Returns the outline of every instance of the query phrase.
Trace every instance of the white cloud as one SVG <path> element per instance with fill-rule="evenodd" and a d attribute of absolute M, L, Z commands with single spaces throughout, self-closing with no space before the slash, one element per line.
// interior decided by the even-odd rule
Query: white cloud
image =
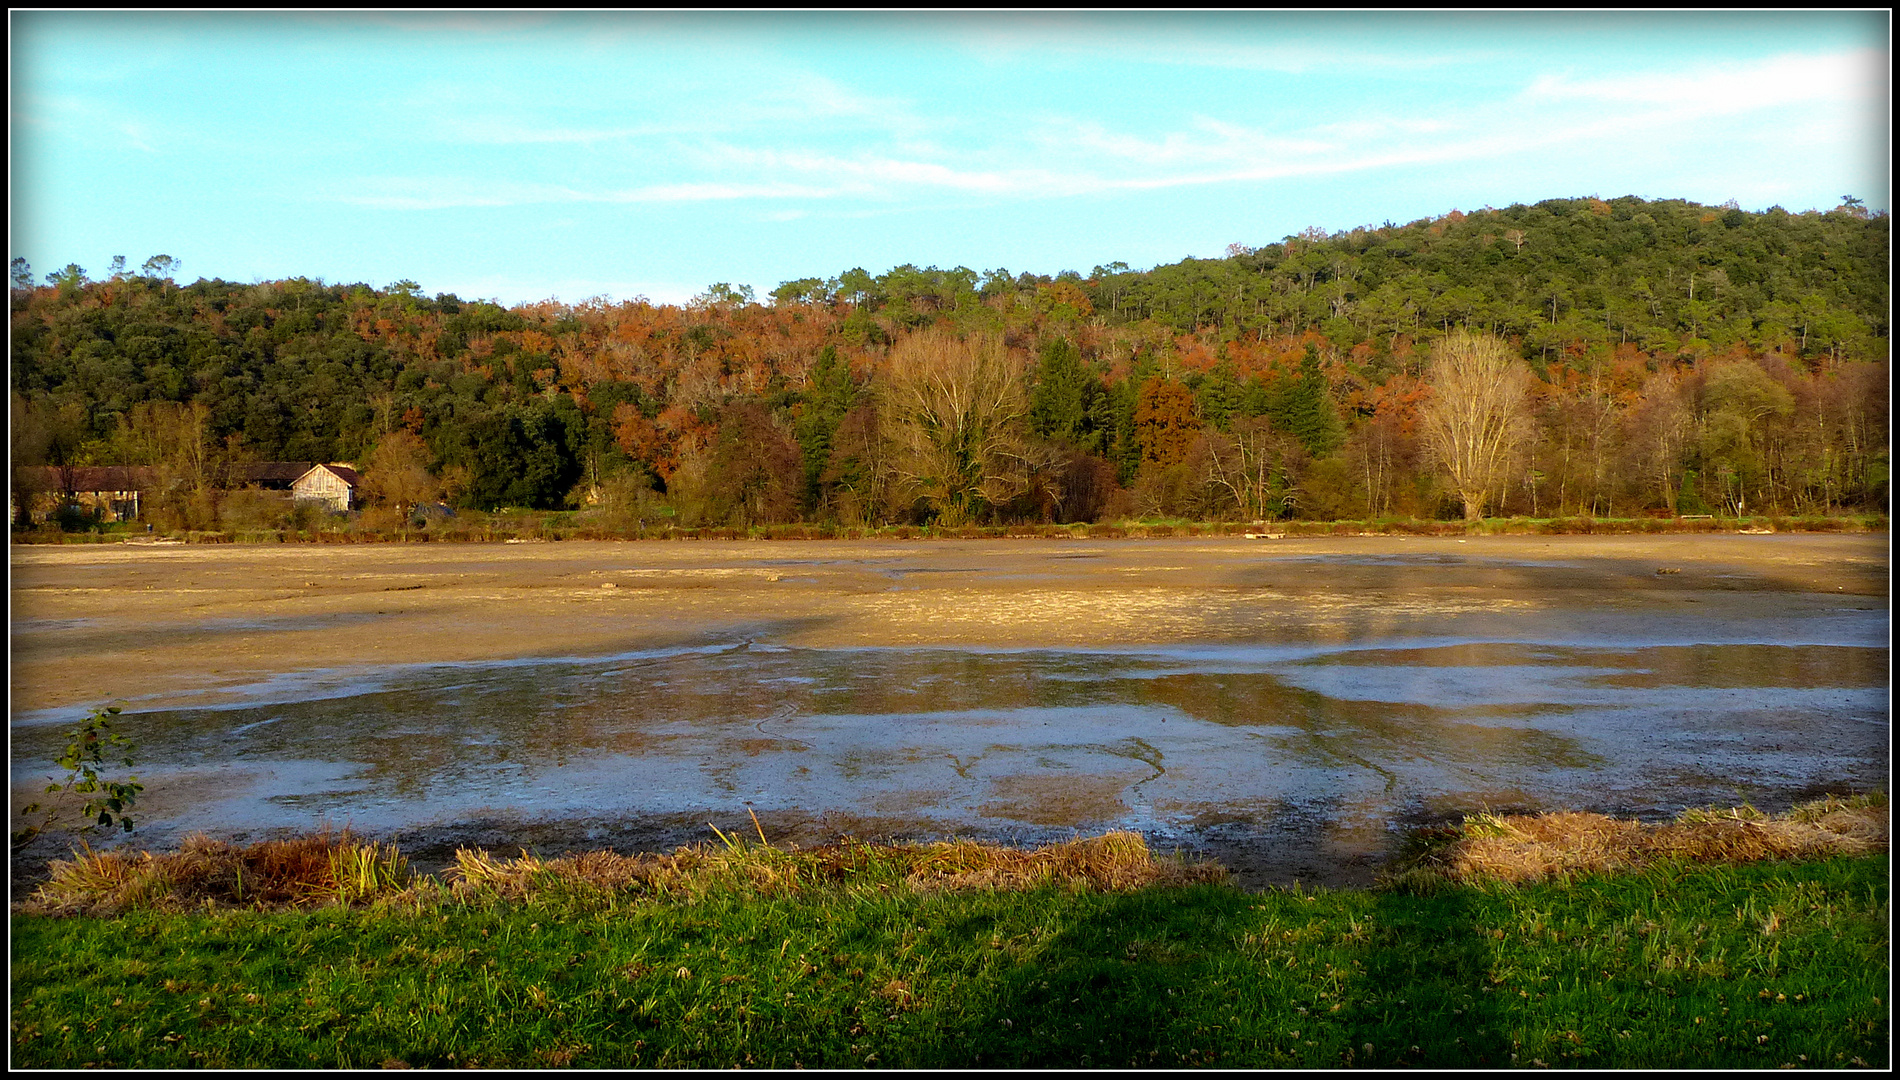
<path fill-rule="evenodd" d="M 1564 74 L 1538 77 L 1521 95 L 1525 103 L 1621 104 L 1658 107 L 1679 115 L 1731 114 L 1790 105 L 1831 102 L 1842 105 L 1869 103 L 1886 97 L 1885 57 L 1871 48 L 1836 53 L 1808 55 L 1790 54 L 1734 65 L 1705 65 L 1689 71 L 1644 71 L 1580 80 Z"/>

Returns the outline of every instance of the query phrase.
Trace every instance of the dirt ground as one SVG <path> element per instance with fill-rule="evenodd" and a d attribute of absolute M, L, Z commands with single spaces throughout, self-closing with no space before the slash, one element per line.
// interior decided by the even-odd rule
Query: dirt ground
<path fill-rule="evenodd" d="M 1727 603 L 1756 608 L 1770 596 L 1888 596 L 1887 535 L 1782 535 L 1477 537 L 1347 537 L 1258 539 L 684 542 L 587 542 L 387 545 L 15 546 L 11 553 L 11 715 L 85 709 L 112 699 L 136 700 L 140 709 L 216 701 L 205 692 L 314 668 L 605 654 L 733 637 L 797 646 L 1109 647 L 1282 640 L 1333 640 L 1539 607 L 1716 605 L 1695 610 L 1705 618 Z"/>

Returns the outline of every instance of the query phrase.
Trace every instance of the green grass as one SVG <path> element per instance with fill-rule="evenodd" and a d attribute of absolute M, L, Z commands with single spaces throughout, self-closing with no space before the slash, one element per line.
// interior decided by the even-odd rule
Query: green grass
<path fill-rule="evenodd" d="M 1434 1066 L 1742 1067 L 1888 1065 L 1888 861 L 1885 855 L 1812 862 L 1686 867 L 1528 887 L 1449 885 L 1427 891 L 1247 892 L 1218 884 L 1108 892 L 1062 889 L 944 893 L 867 880 L 782 898 L 723 891 L 663 902 L 587 890 L 543 891 L 526 901 L 431 893 L 399 907 L 130 914 L 114 919 L 13 916 L 13 1065 L 138 1067 L 559 1066 Z"/>

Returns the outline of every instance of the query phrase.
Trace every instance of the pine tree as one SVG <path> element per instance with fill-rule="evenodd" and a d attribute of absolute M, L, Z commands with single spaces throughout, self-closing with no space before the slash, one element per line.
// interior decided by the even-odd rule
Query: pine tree
<path fill-rule="evenodd" d="M 1317 348 L 1309 342 L 1297 376 L 1282 379 L 1269 398 L 1267 413 L 1277 427 L 1298 439 L 1310 454 L 1318 458 L 1338 448 L 1344 437 L 1344 429 L 1321 369 Z"/>
<path fill-rule="evenodd" d="M 1062 440 L 1096 453 L 1101 451 L 1101 433 L 1092 422 L 1095 400 L 1103 394 L 1099 380 L 1084 366 L 1079 349 L 1067 338 L 1059 337 L 1051 340 L 1043 348 L 1030 401 L 1028 420 L 1030 431 L 1042 437 Z"/>
<path fill-rule="evenodd" d="M 859 388 L 853 378 L 848 363 L 839 357 L 835 346 L 825 345 L 811 368 L 804 404 L 793 426 L 799 446 L 805 481 L 805 506 L 815 506 L 819 499 L 822 474 L 831 457 L 834 435 L 844 416 L 856 402 Z"/>

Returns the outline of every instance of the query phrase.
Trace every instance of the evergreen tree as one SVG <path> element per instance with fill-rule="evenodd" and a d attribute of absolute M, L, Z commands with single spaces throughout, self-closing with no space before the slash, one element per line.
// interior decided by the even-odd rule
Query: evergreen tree
<path fill-rule="evenodd" d="M 1235 414 L 1243 414 L 1248 388 L 1237 378 L 1232 360 L 1224 358 L 1195 388 L 1198 408 L 1203 419 L 1222 432 L 1227 431 Z"/>
<path fill-rule="evenodd" d="M 821 497 L 821 477 L 831 457 L 834 436 L 841 421 L 856 402 L 859 390 L 847 362 L 840 358 L 834 345 L 826 345 L 820 352 L 810 371 L 809 384 L 802 407 L 794 424 L 794 433 L 799 446 L 804 478 L 804 505 L 814 507 Z"/>
<path fill-rule="evenodd" d="M 1092 422 L 1095 401 L 1103 392 L 1100 382 L 1084 365 L 1078 347 L 1066 337 L 1056 337 L 1044 345 L 1029 405 L 1028 423 L 1032 432 L 1042 437 L 1062 440 L 1095 453 L 1101 452 L 1102 434 Z"/>
<path fill-rule="evenodd" d="M 1268 403 L 1268 414 L 1277 427 L 1298 439 L 1311 455 L 1319 457 L 1332 452 L 1344 440 L 1344 429 L 1321 369 L 1317 348 L 1309 342 L 1296 377 L 1281 379 Z"/>

